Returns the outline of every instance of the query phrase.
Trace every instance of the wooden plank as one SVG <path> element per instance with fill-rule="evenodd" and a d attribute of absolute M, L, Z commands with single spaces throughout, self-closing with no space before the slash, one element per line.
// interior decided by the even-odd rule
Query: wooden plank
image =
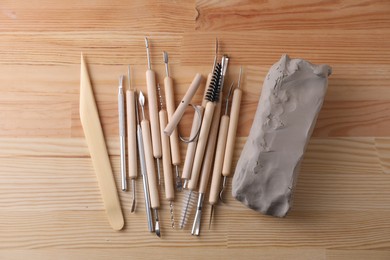
<path fill-rule="evenodd" d="M 390 24 L 390 19 L 388 15 L 390 11 L 390 6 L 388 2 L 384 1 L 369 1 L 365 0 L 351 1 L 304 1 L 292 2 L 268 1 L 227 1 L 222 2 L 218 1 L 198 0 L 196 6 L 198 13 L 196 21 L 196 29 L 204 31 L 248 31 L 268 29 L 284 29 L 288 30 L 319 29 L 329 28 L 338 29 L 363 29 L 367 30 L 371 29 L 388 28 Z"/>
<path fill-rule="evenodd" d="M 389 35 L 390 31 L 385 29 L 381 30 L 368 30 L 363 32 L 360 30 L 340 30 L 321 29 L 323 30 L 294 30 L 294 32 L 283 30 L 268 30 L 240 32 L 209 32 L 185 33 L 183 37 L 182 48 L 182 63 L 185 65 L 195 65 L 204 64 L 204 60 L 209 60 L 213 55 L 214 41 L 216 36 L 221 43 L 220 50 L 221 54 L 226 53 L 233 57 L 230 62 L 233 65 L 245 64 L 246 65 L 267 65 L 272 64 L 279 60 L 282 54 L 286 53 L 293 57 L 298 57 L 306 59 L 314 63 L 326 63 L 330 65 L 339 64 L 365 64 L 388 65 L 390 60 L 390 43 L 383 40 L 384 35 Z M 193 54 L 196 49 L 196 55 Z"/>
<path fill-rule="evenodd" d="M 21 136 L 40 137 L 70 137 L 71 115 L 70 110 L 71 106 L 69 102 L 63 102 L 41 101 L 39 104 L 33 101 L 25 102 L 10 101 L 8 102 L 0 102 L 0 117 L 2 121 L 0 128 L 0 137 L 17 137 Z"/>
<path fill-rule="evenodd" d="M 55 258 L 59 260 L 92 258 L 97 260 L 114 259 L 125 259 L 131 257 L 135 257 L 138 259 L 149 259 L 152 254 L 154 259 L 174 259 L 181 255 L 185 254 L 185 259 L 196 260 L 200 257 L 216 259 L 236 259 L 245 255 L 246 259 L 260 259 L 269 260 L 273 259 L 288 260 L 292 259 L 309 260 L 314 259 L 321 260 L 325 260 L 325 253 L 323 249 L 278 248 L 264 248 L 260 249 L 256 248 L 245 249 L 217 248 L 207 248 L 207 250 L 200 250 L 196 248 L 187 247 L 183 248 L 178 248 L 148 247 L 147 249 L 141 248 L 119 249 L 115 249 L 115 253 L 108 249 L 74 249 L 70 250 L 62 249 L 53 249 L 47 250 L 43 249 L 25 250 L 0 250 L 0 256 L 4 258 L 12 260 L 16 259 L 20 259 L 27 255 L 33 258 L 44 260 Z"/>
<path fill-rule="evenodd" d="M 380 250 L 326 250 L 326 259 L 333 260 L 343 260 L 347 259 L 360 260 L 372 259 L 381 260 L 388 260 L 390 257 L 390 251 Z"/>
<path fill-rule="evenodd" d="M 22 2 L 5 0 L 1 2 L 0 31 L 91 31 L 108 30 L 158 32 L 183 32 L 194 28 L 194 22 L 197 14 L 194 9 L 194 1 L 132 1 L 131 4 L 125 1 L 116 0 L 107 2 L 103 0 L 93 1 L 69 1 L 62 3 L 57 1 L 53 2 L 44 1 L 44 0 L 35 1 L 27 6 Z"/>

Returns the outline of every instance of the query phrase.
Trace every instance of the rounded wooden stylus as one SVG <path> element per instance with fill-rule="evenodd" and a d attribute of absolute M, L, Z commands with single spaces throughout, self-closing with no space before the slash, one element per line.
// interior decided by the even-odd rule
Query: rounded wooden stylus
<path fill-rule="evenodd" d="M 242 95 L 242 91 L 240 88 L 236 88 L 233 93 L 232 103 L 231 110 L 229 127 L 227 137 L 226 148 L 224 157 L 223 161 L 223 165 L 222 172 L 223 176 L 229 176 L 231 172 L 232 163 L 234 150 L 235 140 L 237 128 L 239 116 L 240 107 Z"/>

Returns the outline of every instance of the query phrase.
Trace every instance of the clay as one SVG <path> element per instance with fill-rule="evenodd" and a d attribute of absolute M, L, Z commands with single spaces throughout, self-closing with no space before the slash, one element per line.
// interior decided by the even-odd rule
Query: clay
<path fill-rule="evenodd" d="M 328 77 L 331 73 L 331 68 L 327 65 L 314 65 L 302 59 L 290 59 L 287 55 L 283 55 L 279 61 L 272 66 L 264 81 L 261 95 L 251 130 L 236 167 L 233 181 L 232 196 L 250 208 L 268 215 L 283 217 L 287 214 L 292 205 L 292 194 L 306 147 L 314 128 L 317 116 L 322 106 L 327 87 Z"/>

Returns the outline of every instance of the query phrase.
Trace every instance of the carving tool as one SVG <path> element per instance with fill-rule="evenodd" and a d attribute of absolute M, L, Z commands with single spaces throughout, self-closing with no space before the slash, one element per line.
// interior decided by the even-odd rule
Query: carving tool
<path fill-rule="evenodd" d="M 170 204 L 170 209 L 171 225 L 173 229 L 175 227 L 173 207 L 174 195 L 174 188 L 172 168 L 171 153 L 170 146 L 169 137 L 161 131 L 161 136 L 163 152 L 163 158 L 162 156 L 163 166 L 164 179 L 165 195 Z M 160 85 L 158 84 L 157 86 L 160 104 L 159 118 L 160 124 L 160 129 L 164 129 L 167 123 L 167 112 L 163 106 L 163 99 L 161 93 Z"/>
<path fill-rule="evenodd" d="M 165 64 L 166 76 L 164 79 L 165 96 L 167 113 L 168 117 L 168 121 L 170 121 L 175 110 L 174 94 L 173 85 L 173 81 L 169 74 L 168 59 L 168 53 L 164 51 L 163 54 L 164 62 Z M 180 153 L 179 142 L 179 138 L 177 128 L 175 128 L 173 132 L 169 137 L 170 144 L 170 148 L 172 163 L 175 167 L 176 179 L 175 177 L 176 183 L 176 190 L 181 191 L 183 186 L 181 178 L 179 174 L 179 166 L 181 162 Z M 166 126 L 160 128 L 162 132 Z M 164 152 L 162 156 L 165 156 Z M 163 136 L 160 137 L 163 138 Z M 164 150 L 164 145 L 163 148 Z"/>
<path fill-rule="evenodd" d="M 226 186 L 227 178 L 231 173 L 231 169 L 233 157 L 234 147 L 235 141 L 240 109 L 242 95 L 242 91 L 240 87 L 241 84 L 242 68 L 241 66 L 237 87 L 234 91 L 232 101 L 230 119 L 229 127 L 227 136 L 226 147 L 225 153 L 223 161 L 222 174 L 224 176 L 223 180 L 222 189 L 220 193 L 220 199 L 223 203 L 223 192 Z"/>
<path fill-rule="evenodd" d="M 135 90 L 131 88 L 131 83 L 130 66 L 128 66 L 128 90 L 126 91 L 127 125 L 128 147 L 128 173 L 131 180 L 132 186 L 132 201 L 131 212 L 135 212 L 136 199 L 135 182 L 138 174 L 137 163 L 137 137 L 136 130 L 137 126 L 136 119 L 136 111 Z"/>
<path fill-rule="evenodd" d="M 180 102 L 179 105 L 172 116 L 171 119 L 168 124 L 164 130 L 164 133 L 169 136 L 171 135 L 177 126 L 184 113 L 192 98 L 195 94 L 200 85 L 202 78 L 201 74 L 197 73 L 194 78 L 186 93 Z"/>
<path fill-rule="evenodd" d="M 149 46 L 149 42 L 147 37 L 145 37 L 145 43 L 146 47 L 148 64 L 148 68 L 146 72 L 146 78 L 148 98 L 148 106 L 150 119 L 151 131 L 152 142 L 153 156 L 156 160 L 157 164 L 157 169 L 158 181 L 159 185 L 161 183 L 160 164 L 160 160 L 162 156 L 161 140 L 159 123 L 157 102 L 156 85 L 155 72 L 151 68 L 151 64 Z"/>
<path fill-rule="evenodd" d="M 216 150 L 214 162 L 212 178 L 209 197 L 209 202 L 211 205 L 211 212 L 209 222 L 209 229 L 210 227 L 211 221 L 213 213 L 214 207 L 218 201 L 219 190 L 221 178 L 222 168 L 226 145 L 229 123 L 229 117 L 228 113 L 229 103 L 229 99 L 232 93 L 233 83 L 232 83 L 226 97 L 225 108 L 225 112 L 221 119 L 219 128 L 217 145 Z M 207 154 L 206 157 L 207 159 Z"/>
<path fill-rule="evenodd" d="M 216 38 L 215 47 L 215 52 L 213 68 L 211 72 L 208 75 L 205 88 L 201 106 L 198 106 L 198 109 L 201 116 L 199 117 L 196 116 L 196 110 L 193 119 L 192 126 L 190 136 L 196 136 L 198 129 L 198 125 L 202 124 L 200 123 L 203 116 L 204 109 L 207 103 L 207 99 L 205 97 L 207 93 L 208 88 L 213 77 L 213 73 L 215 73 L 215 69 L 217 61 L 218 49 L 218 41 Z M 197 141 L 196 137 L 193 141 L 188 143 L 183 169 L 182 178 L 184 181 L 183 187 L 186 188 L 189 180 L 191 177 L 191 173 L 196 149 Z"/>
<path fill-rule="evenodd" d="M 89 76 L 83 55 L 81 55 L 80 95 L 80 118 L 87 144 L 89 149 L 93 165 L 98 181 L 104 205 L 111 227 L 115 230 L 119 230 L 123 228 L 124 224 L 124 220 L 117 192 L 111 166 L 105 141 L 93 92 Z"/>
<path fill-rule="evenodd" d="M 119 77 L 118 98 L 118 105 L 119 123 L 119 127 L 120 149 L 120 159 L 121 181 L 121 185 L 122 191 L 126 191 L 127 189 L 126 169 L 126 165 L 125 138 L 125 114 L 124 107 L 125 107 L 124 103 L 123 82 L 124 77 L 123 75 Z"/>
<path fill-rule="evenodd" d="M 187 212 L 189 208 L 188 205 L 191 204 L 191 198 L 192 192 L 196 189 L 199 178 L 206 146 L 212 123 L 215 108 L 218 108 L 217 103 L 221 90 L 222 92 L 223 83 L 227 68 L 228 62 L 228 56 L 223 56 L 221 64 L 217 63 L 214 70 L 213 77 L 207 91 L 205 98 L 207 102 L 200 132 L 197 145 L 192 169 L 192 173 L 191 178 L 188 184 L 189 194 L 185 203 L 182 219 L 182 225 L 183 227 L 186 221 Z M 201 211 L 200 203 L 198 203 L 197 211 Z M 203 196 L 198 198 L 198 202 L 200 202 Z"/>
<path fill-rule="evenodd" d="M 158 186 L 156 178 L 155 167 L 153 159 L 152 142 L 149 122 L 146 118 L 144 112 L 145 98 L 141 90 L 139 96 L 139 103 L 141 107 L 142 115 L 142 119 L 141 124 L 143 141 L 146 166 L 147 173 L 148 179 L 149 189 L 151 200 L 151 207 L 154 211 L 155 221 L 155 231 L 156 235 L 160 237 L 160 230 L 158 210 L 160 206 L 158 188 Z"/>
<path fill-rule="evenodd" d="M 141 174 L 142 176 L 143 182 L 143 186 L 145 202 L 145 206 L 148 226 L 149 233 L 154 231 L 152 216 L 149 189 L 148 178 L 146 164 L 144 147 L 142 130 L 139 117 L 140 118 L 139 114 L 137 98 L 135 92 L 134 100 L 135 99 L 136 118 L 137 122 L 137 136 L 138 150 L 140 161 Z"/>
<path fill-rule="evenodd" d="M 217 155 L 215 152 L 216 147 L 217 137 L 221 139 L 226 139 L 226 137 L 220 136 L 217 134 L 223 132 L 227 132 L 227 126 L 226 122 L 221 122 L 221 127 L 224 128 L 219 131 L 221 108 L 222 103 L 219 99 L 219 95 L 222 95 L 222 91 L 224 84 L 224 80 L 228 63 L 228 59 L 225 55 L 222 59 L 222 63 L 223 65 L 219 84 L 220 88 L 218 93 L 214 96 L 213 102 L 216 103 L 212 123 L 209 134 L 205 156 L 203 162 L 200 182 L 199 187 L 198 204 L 197 202 L 196 212 L 191 233 L 198 236 L 200 233 L 201 219 L 203 206 L 204 196 L 207 188 L 211 170 L 212 165 L 213 161 L 215 167 L 215 164 L 223 164 L 218 161 L 222 159 L 217 150 Z M 189 185 L 191 186 L 192 178 Z M 214 153 L 216 158 L 214 160 Z"/>

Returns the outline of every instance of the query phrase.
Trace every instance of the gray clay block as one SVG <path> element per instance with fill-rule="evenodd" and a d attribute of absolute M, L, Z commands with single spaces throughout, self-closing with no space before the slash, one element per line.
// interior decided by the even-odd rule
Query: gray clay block
<path fill-rule="evenodd" d="M 272 66 L 264 81 L 261 95 L 251 130 L 238 162 L 233 179 L 232 196 L 250 208 L 265 214 L 281 217 L 285 216 L 291 207 L 292 203 L 292 194 L 298 174 L 301 162 L 308 142 L 314 128 L 317 116 L 322 106 L 327 87 L 328 77 L 331 73 L 331 68 L 326 65 L 314 65 L 302 59 L 291 59 L 285 54 L 277 63 Z"/>

